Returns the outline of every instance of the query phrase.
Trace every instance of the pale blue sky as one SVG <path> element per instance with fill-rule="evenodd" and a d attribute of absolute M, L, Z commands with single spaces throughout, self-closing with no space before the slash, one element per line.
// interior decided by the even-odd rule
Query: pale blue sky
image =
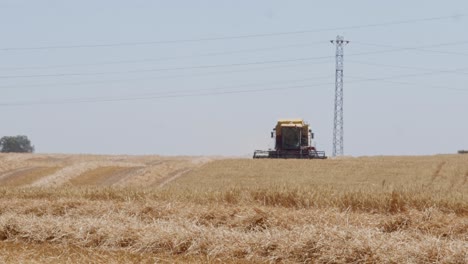
<path fill-rule="evenodd" d="M 222 0 L 202 1 L 50 1 L 0 0 L 0 122 L 0 136 L 26 134 L 41 153 L 157 154 L 166 155 L 251 155 L 254 149 L 266 149 L 273 146 L 269 134 L 278 118 L 303 118 L 310 122 L 315 133 L 317 147 L 331 155 L 332 139 L 334 86 L 334 46 L 328 42 L 340 33 L 352 42 L 345 48 L 345 155 L 403 155 L 449 153 L 468 147 L 468 124 L 467 120 L 468 78 L 468 1 L 226 1 Z M 150 42 L 228 37 L 296 31 L 309 31 L 304 33 L 229 39 L 160 43 Z M 383 26 L 382 23 L 423 19 L 445 17 L 441 19 Z M 81 98 L 98 102 L 66 103 Z M 138 98 L 138 100 L 106 102 L 102 100 Z M 20 107 L 7 105 L 25 102 Z M 380 23 L 376 26 L 354 27 Z"/>

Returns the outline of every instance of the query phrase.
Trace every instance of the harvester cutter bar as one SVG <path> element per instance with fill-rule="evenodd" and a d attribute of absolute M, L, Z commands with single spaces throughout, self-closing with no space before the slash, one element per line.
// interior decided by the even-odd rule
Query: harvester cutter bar
<path fill-rule="evenodd" d="M 294 150 L 271 150 L 267 151 L 261 150 L 256 150 L 254 153 L 253 158 L 256 159 L 278 159 L 276 158 L 283 159 L 327 159 L 326 155 L 324 151 L 318 151 L 312 150 L 308 151 Z"/>

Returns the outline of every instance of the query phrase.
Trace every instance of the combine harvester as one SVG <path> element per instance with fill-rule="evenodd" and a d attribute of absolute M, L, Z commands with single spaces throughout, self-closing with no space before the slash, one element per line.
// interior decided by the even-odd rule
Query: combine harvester
<path fill-rule="evenodd" d="M 305 123 L 302 119 L 288 119 L 284 120 L 279 120 L 276 126 L 271 133 L 271 137 L 275 139 L 275 150 L 255 150 L 253 157 L 255 159 L 260 159 L 264 158 L 273 159 L 279 158 L 286 159 L 325 159 L 327 158 L 324 151 L 317 151 L 315 147 L 311 145 L 314 135 L 309 127 L 309 124 Z"/>

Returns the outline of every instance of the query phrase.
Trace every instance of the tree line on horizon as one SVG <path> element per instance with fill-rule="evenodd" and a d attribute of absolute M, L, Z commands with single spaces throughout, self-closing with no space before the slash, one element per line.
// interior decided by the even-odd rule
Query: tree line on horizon
<path fill-rule="evenodd" d="M 35 148 L 31 143 L 27 136 L 23 135 L 19 135 L 15 136 L 5 136 L 1 138 L 0 139 L 0 152 L 3 153 L 33 153 L 35 150 Z"/>

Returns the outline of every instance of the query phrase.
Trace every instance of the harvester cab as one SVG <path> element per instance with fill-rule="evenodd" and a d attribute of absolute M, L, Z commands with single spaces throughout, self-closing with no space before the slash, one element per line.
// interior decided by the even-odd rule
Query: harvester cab
<path fill-rule="evenodd" d="M 310 159 L 326 159 L 325 151 L 317 151 L 313 145 L 312 147 L 312 139 L 315 137 L 310 128 L 309 124 L 305 123 L 302 119 L 286 119 L 284 120 L 279 120 L 271 133 L 271 137 L 275 140 L 275 150 L 255 150 L 253 157 L 254 159 L 265 158 L 279 158 Z"/>

